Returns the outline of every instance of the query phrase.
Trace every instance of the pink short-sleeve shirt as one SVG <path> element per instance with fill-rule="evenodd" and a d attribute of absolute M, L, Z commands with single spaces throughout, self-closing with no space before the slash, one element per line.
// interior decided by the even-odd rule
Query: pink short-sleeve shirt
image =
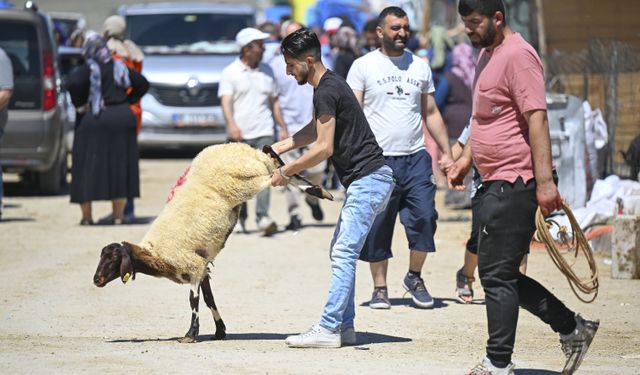
<path fill-rule="evenodd" d="M 473 98 L 473 109 L 471 133 L 471 144 L 474 163 L 484 180 L 505 180 L 513 183 L 518 177 L 522 177 L 525 182 L 534 177 L 531 150 L 529 140 L 528 125 L 522 113 L 534 110 L 546 110 L 545 89 L 542 64 L 535 50 L 516 32 L 504 40 L 502 44 L 490 52 L 482 50 L 478 60 Z"/>

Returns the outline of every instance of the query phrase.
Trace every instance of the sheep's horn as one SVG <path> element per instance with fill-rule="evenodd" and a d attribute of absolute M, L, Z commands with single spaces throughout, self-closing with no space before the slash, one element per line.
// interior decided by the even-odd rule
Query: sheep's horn
<path fill-rule="evenodd" d="M 294 174 L 292 177 L 291 183 L 299 188 L 304 192 L 310 195 L 318 198 L 325 199 L 333 201 L 334 198 L 332 194 L 325 189 L 318 185 L 314 185 L 314 184 L 304 177 L 298 174 Z M 278 154 L 274 151 L 270 145 L 264 145 L 262 151 L 267 154 L 277 161 L 278 166 L 283 166 L 285 164 Z M 296 180 L 296 179 L 304 183 L 300 185 Z"/>

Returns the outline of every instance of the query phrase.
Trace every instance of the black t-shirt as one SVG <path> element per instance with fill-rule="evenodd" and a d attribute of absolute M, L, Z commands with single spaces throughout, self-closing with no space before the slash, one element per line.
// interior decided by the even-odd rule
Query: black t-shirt
<path fill-rule="evenodd" d="M 382 150 L 379 146 L 362 110 L 353 92 L 344 79 L 332 71 L 327 70 L 314 91 L 313 103 L 316 117 L 327 115 L 333 116 L 335 120 L 334 151 L 330 159 L 336 170 L 342 184 L 347 188 L 351 182 L 376 170 L 385 164 Z"/>

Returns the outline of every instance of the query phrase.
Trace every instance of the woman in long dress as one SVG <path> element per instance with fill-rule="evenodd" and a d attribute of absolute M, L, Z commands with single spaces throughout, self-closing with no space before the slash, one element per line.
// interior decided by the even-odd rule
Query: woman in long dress
<path fill-rule="evenodd" d="M 67 79 L 67 87 L 78 112 L 73 146 L 72 163 L 71 202 L 80 204 L 82 215 L 81 225 L 93 225 L 92 212 L 92 201 L 111 200 L 113 224 L 122 224 L 124 206 L 127 199 L 139 197 L 140 191 L 139 183 L 138 152 L 136 133 L 136 120 L 130 108 L 130 104 L 139 100 L 145 93 L 150 85 L 141 74 L 129 69 L 120 61 L 114 60 L 106 46 L 105 38 L 97 34 L 93 34 L 86 38 L 83 52 L 86 62 L 71 73 Z"/>

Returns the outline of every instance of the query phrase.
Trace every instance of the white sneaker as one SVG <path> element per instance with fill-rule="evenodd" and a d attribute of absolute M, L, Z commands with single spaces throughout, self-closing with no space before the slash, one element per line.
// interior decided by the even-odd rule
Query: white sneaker
<path fill-rule="evenodd" d="M 240 220 L 238 220 L 234 228 L 234 232 L 237 233 L 247 233 L 244 221 Z"/>
<path fill-rule="evenodd" d="M 514 375 L 515 365 L 511 362 L 504 368 L 500 368 L 493 365 L 489 358 L 485 357 L 484 358 L 481 363 L 480 363 L 470 370 L 464 374 L 467 375 Z"/>
<path fill-rule="evenodd" d="M 298 335 L 288 336 L 284 342 L 290 347 L 299 348 L 341 348 L 341 333 L 334 333 L 319 325 L 314 325 L 307 331 Z"/>
<path fill-rule="evenodd" d="M 266 216 L 263 216 L 259 221 L 257 225 L 259 230 L 263 232 L 265 236 L 270 236 L 276 233 L 277 231 L 277 224 L 270 217 Z"/>
<path fill-rule="evenodd" d="M 352 346 L 357 344 L 356 332 L 354 328 L 355 327 L 348 327 L 344 329 L 341 329 L 341 344 L 344 346 Z"/>

